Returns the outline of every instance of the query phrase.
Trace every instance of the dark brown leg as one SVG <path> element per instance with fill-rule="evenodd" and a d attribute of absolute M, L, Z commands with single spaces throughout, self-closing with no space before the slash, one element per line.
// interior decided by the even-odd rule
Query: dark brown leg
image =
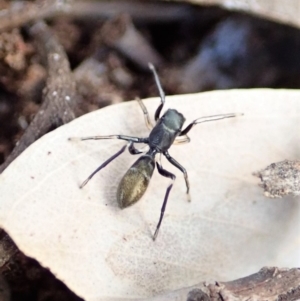
<path fill-rule="evenodd" d="M 168 187 L 166 191 L 165 197 L 163 203 L 161 210 L 160 218 L 156 228 L 156 230 L 154 234 L 153 239 L 154 240 L 156 239 L 162 222 L 164 215 L 165 210 L 167 203 L 170 191 L 171 191 L 173 184 L 176 178 L 176 176 L 168 171 L 162 168 L 162 167 L 157 161 L 156 163 L 158 171 L 162 176 L 172 179 L 172 181 L 170 185 Z"/>
<path fill-rule="evenodd" d="M 165 152 L 164 154 L 167 159 L 170 163 L 176 167 L 183 173 L 186 185 L 187 191 L 186 189 L 187 199 L 190 203 L 191 200 L 189 192 L 190 188 L 188 177 L 188 175 L 186 169 L 180 164 L 172 157 L 170 155 L 168 152 Z"/>
<path fill-rule="evenodd" d="M 124 152 L 127 146 L 128 145 L 124 145 L 117 153 L 112 156 L 97 168 L 80 186 L 80 189 L 84 187 L 93 177 L 93 176 L 115 159 Z"/>

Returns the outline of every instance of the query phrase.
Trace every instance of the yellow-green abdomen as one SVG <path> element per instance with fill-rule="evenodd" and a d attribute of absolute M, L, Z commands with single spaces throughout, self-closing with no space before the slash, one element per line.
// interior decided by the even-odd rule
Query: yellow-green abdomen
<path fill-rule="evenodd" d="M 146 190 L 148 186 L 153 173 L 155 166 L 155 162 L 153 157 L 145 155 L 139 158 L 130 168 L 126 173 L 122 179 L 119 185 L 117 192 L 117 200 L 120 208 L 125 208 L 132 205 L 138 201 L 142 197 Z"/>

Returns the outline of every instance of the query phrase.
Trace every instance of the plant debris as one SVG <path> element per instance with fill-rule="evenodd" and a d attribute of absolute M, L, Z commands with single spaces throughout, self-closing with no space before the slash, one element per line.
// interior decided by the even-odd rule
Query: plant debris
<path fill-rule="evenodd" d="M 264 169 L 254 173 L 254 175 L 260 178 L 262 183 L 258 185 L 263 188 L 265 196 L 272 198 L 281 198 L 287 195 L 293 196 L 295 197 L 300 195 L 300 161 L 296 161 L 284 160 L 284 161 L 273 163 Z"/>

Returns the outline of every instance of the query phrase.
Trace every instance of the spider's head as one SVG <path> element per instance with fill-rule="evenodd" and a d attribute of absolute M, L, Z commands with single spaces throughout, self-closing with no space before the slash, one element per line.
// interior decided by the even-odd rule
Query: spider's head
<path fill-rule="evenodd" d="M 175 109 L 168 109 L 165 113 L 161 118 L 162 123 L 168 128 L 175 131 L 180 131 L 185 121 L 185 117 Z"/>

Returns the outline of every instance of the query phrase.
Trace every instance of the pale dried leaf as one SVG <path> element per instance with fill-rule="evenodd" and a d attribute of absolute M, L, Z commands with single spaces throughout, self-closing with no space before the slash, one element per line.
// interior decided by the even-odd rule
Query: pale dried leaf
<path fill-rule="evenodd" d="M 140 108 L 136 102 L 132 102 L 111 106 L 84 116 L 48 134 L 27 149 L 0 177 L 0 223 L 24 252 L 49 268 L 75 292 L 87 300 L 99 300 L 149 297 L 204 281 L 215 280 L 223 281 L 235 279 L 255 272 L 263 266 L 295 267 L 300 265 L 299 239 L 300 223 L 299 198 L 267 199 L 263 195 L 257 179 L 251 174 L 271 163 L 286 159 L 295 160 L 299 157 L 300 92 L 279 90 L 232 90 L 180 96 L 167 97 L 167 106 L 177 108 L 190 121 L 201 116 L 242 111 L 245 116 L 197 125 L 190 133 L 191 143 L 171 148 L 170 154 L 186 167 L 190 178 L 192 202 L 188 203 L 185 197 L 185 186 L 182 174 L 163 159 L 163 166 L 176 174 L 177 178 L 170 197 L 162 227 L 156 242 L 151 241 L 159 217 L 162 201 L 169 181 L 155 172 L 148 191 L 140 202 L 128 209 L 119 210 L 115 198 L 118 182 L 137 156 L 124 154 L 102 171 L 82 190 L 77 187 L 88 175 L 112 154 L 120 149 L 124 142 L 115 140 L 71 142 L 66 139 L 72 136 L 119 134 L 146 136 L 147 131 Z M 144 101 L 152 116 L 158 104 L 158 99 Z"/>
<path fill-rule="evenodd" d="M 218 5 L 225 8 L 225 9 L 243 11 L 248 13 L 253 14 L 275 21 L 287 24 L 294 26 L 300 27 L 300 2 L 297 0 L 281 1 L 283 0 L 184 0 L 187 2 L 202 5 Z"/>

